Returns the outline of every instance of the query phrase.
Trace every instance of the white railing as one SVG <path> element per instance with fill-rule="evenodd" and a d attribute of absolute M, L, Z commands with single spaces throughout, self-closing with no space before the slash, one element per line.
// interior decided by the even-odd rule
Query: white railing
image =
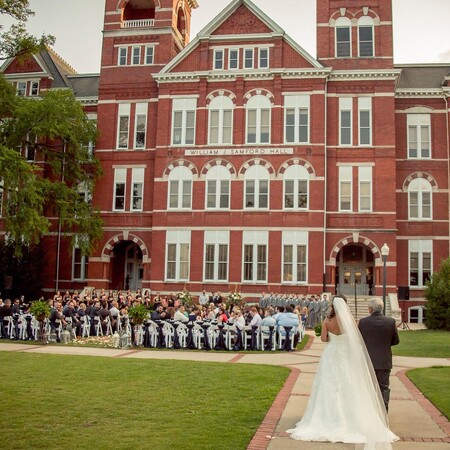
<path fill-rule="evenodd" d="M 126 20 L 122 22 L 122 28 L 137 28 L 150 27 L 154 26 L 154 19 L 139 19 L 135 20 Z"/>

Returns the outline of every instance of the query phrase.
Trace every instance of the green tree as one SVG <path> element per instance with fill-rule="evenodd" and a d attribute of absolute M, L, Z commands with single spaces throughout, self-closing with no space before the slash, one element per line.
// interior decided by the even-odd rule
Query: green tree
<path fill-rule="evenodd" d="M 442 261 L 439 271 L 433 273 L 430 279 L 426 283 L 425 296 L 427 300 L 426 319 L 426 324 L 429 329 L 443 329 L 450 330 L 450 257 Z"/>
<path fill-rule="evenodd" d="M 0 15 L 8 15 L 17 21 L 8 30 L 4 31 L 4 26 L 0 25 L 0 60 L 4 60 L 13 57 L 19 57 L 23 58 L 31 54 L 34 54 L 42 50 L 48 45 L 52 45 L 56 39 L 50 35 L 43 35 L 38 38 L 31 35 L 26 32 L 26 23 L 29 17 L 34 15 L 34 12 L 30 9 L 28 0 L 0 0 Z"/>
<path fill-rule="evenodd" d="M 87 193 L 92 192 L 94 184 L 101 172 L 99 163 L 88 151 L 89 144 L 95 141 L 97 135 L 96 124 L 88 120 L 81 105 L 70 90 L 49 90 L 39 98 L 17 96 L 14 87 L 0 74 L 0 187 L 1 213 L 8 244 L 14 248 L 14 254 L 20 257 L 24 246 L 37 244 L 43 235 L 56 230 L 72 236 L 73 240 L 85 255 L 91 252 L 102 233 L 102 224 L 99 212 L 93 208 L 89 199 L 80 195 L 80 188 Z M 42 50 L 48 39 L 15 41 L 15 45 L 1 44 L 0 51 L 7 49 L 10 56 L 25 56 Z M 0 13 L 9 14 L 23 22 L 31 14 L 27 0 L 0 0 Z M 36 163 L 29 163 L 29 153 L 36 155 Z M 14 42 L 14 34 L 8 34 L 9 38 Z"/>

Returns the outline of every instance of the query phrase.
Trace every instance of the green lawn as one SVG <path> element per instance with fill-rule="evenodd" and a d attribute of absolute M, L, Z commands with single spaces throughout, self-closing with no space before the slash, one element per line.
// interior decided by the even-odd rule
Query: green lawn
<path fill-rule="evenodd" d="M 450 419 L 450 367 L 435 366 L 430 368 L 408 370 L 407 375 L 410 379 L 427 398 L 445 415 L 447 419 Z"/>
<path fill-rule="evenodd" d="M 437 330 L 419 330 L 415 331 L 403 330 L 399 330 L 400 343 L 396 346 L 392 347 L 393 354 L 399 356 L 425 357 L 442 358 L 450 358 L 450 332 Z M 407 375 L 422 393 L 448 418 L 450 418 L 450 367 L 434 367 L 430 368 L 416 369 L 407 371 Z"/>
<path fill-rule="evenodd" d="M 393 354 L 399 356 L 431 357 L 442 358 L 450 358 L 450 332 L 437 330 L 419 330 L 415 331 L 403 330 L 399 330 L 400 343 L 396 346 L 392 347 Z"/>
<path fill-rule="evenodd" d="M 197 449 L 234 450 L 245 449 L 289 374 L 289 369 L 281 367 L 244 364 L 228 364 L 161 360 L 122 359 L 81 356 L 44 355 L 8 352 L 0 352 L 0 374 L 2 381 L 0 432 L 9 449 L 149 449 Z"/>

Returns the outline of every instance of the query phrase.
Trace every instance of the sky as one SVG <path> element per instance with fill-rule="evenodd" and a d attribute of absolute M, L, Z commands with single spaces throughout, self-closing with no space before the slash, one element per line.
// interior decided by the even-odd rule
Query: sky
<path fill-rule="evenodd" d="M 35 13 L 28 23 L 28 31 L 34 35 L 51 34 L 56 37 L 55 50 L 61 57 L 79 73 L 98 73 L 100 69 L 102 31 L 105 0 L 29 0 L 30 6 Z M 412 63 L 450 63 L 450 0 L 393 0 L 394 38 L 394 60 L 395 64 Z M 315 14 L 316 0 L 252 0 L 256 5 L 273 20 L 305 50 L 314 57 L 316 56 L 316 39 Z M 191 39 L 233 0 L 198 0 L 199 8 L 193 11 L 191 27 Z M 0 25 L 11 24 L 4 16 L 0 16 Z"/>

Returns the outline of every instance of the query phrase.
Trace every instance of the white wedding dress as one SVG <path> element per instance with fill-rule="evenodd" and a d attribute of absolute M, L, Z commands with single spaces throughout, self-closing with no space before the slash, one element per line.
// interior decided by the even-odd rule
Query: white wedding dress
<path fill-rule="evenodd" d="M 365 449 L 391 449 L 390 443 L 399 440 L 397 436 L 389 430 L 386 413 L 374 372 L 365 347 L 350 312 L 344 301 L 340 297 L 345 306 L 334 304 L 341 331 L 345 330 L 344 334 L 336 335 L 328 332 L 329 340 L 323 352 L 313 384 L 309 402 L 302 420 L 296 424 L 295 428 L 287 431 L 293 439 L 308 441 L 324 441 L 363 444 Z M 342 314 L 350 316 L 345 318 L 346 326 L 341 322 Z"/>

